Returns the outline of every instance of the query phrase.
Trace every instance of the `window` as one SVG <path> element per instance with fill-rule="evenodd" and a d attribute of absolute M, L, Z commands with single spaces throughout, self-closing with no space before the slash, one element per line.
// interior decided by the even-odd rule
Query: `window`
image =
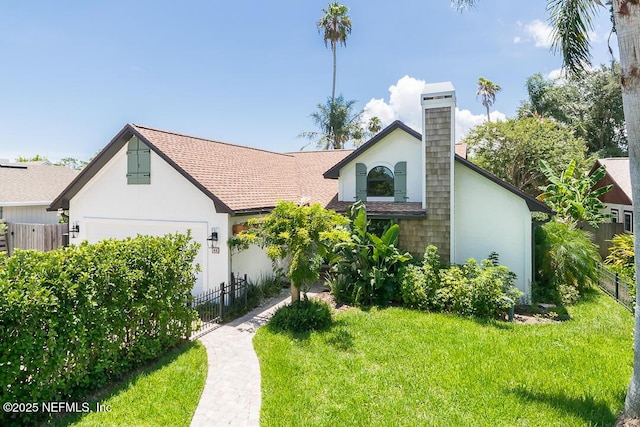
<path fill-rule="evenodd" d="M 619 221 L 619 210 L 617 209 L 611 209 L 611 216 L 612 214 L 611 222 L 614 223 L 618 223 Z"/>
<path fill-rule="evenodd" d="M 150 150 L 144 143 L 134 136 L 128 143 L 127 156 L 127 184 L 150 184 Z"/>
<path fill-rule="evenodd" d="M 626 232 L 633 233 L 633 213 L 630 211 L 624 211 L 624 231 Z"/>
<path fill-rule="evenodd" d="M 389 168 L 382 166 L 376 166 L 370 170 L 367 176 L 367 197 L 394 197 L 394 176 Z"/>

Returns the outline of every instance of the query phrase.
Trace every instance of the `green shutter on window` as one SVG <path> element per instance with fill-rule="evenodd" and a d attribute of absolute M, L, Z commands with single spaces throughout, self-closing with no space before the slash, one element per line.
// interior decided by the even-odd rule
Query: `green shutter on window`
<path fill-rule="evenodd" d="M 138 184 L 138 140 L 135 136 L 129 140 L 127 151 L 127 184 Z"/>
<path fill-rule="evenodd" d="M 127 148 L 127 184 L 150 184 L 150 149 L 136 137 L 133 137 L 129 142 Z"/>
<path fill-rule="evenodd" d="M 140 142 L 138 152 L 138 184 L 150 184 L 150 150 L 144 143 Z"/>
<path fill-rule="evenodd" d="M 407 199 L 407 161 L 402 161 L 397 163 L 394 167 L 394 202 L 405 202 Z"/>
<path fill-rule="evenodd" d="M 356 200 L 366 201 L 367 197 L 367 168 L 365 164 L 361 163 L 356 163 Z"/>

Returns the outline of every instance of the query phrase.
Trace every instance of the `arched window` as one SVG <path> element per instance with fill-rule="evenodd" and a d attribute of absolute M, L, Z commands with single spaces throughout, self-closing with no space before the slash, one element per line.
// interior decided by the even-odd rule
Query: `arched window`
<path fill-rule="evenodd" d="M 376 166 L 370 170 L 367 176 L 367 196 L 374 197 L 394 197 L 394 175 L 389 168 L 382 166 Z"/>

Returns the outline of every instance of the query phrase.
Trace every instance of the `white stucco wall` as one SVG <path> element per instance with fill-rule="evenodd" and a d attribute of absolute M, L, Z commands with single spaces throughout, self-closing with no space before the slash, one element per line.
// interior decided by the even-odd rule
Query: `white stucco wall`
<path fill-rule="evenodd" d="M 56 224 L 60 221 L 56 212 L 47 212 L 48 203 L 42 205 L 24 206 L 1 206 L 2 215 L 1 216 L 6 222 L 17 223 L 42 224 Z"/>
<path fill-rule="evenodd" d="M 70 224 L 78 222 L 80 229 L 79 235 L 69 240 L 71 244 L 86 240 L 96 242 L 105 238 L 117 238 L 134 237 L 138 234 L 159 235 L 190 230 L 195 241 L 202 245 L 196 259 L 202 270 L 197 276 L 197 283 L 193 291 L 194 294 L 217 287 L 220 282 L 229 282 L 229 250 L 226 243 L 229 236 L 228 214 L 216 214 L 213 202 L 155 153 L 151 151 L 151 183 L 147 185 L 127 185 L 127 161 L 125 145 L 82 189 L 70 202 Z M 219 236 L 218 245 L 220 253 L 214 254 L 207 246 L 207 238 L 212 228 L 216 228 Z"/>
<path fill-rule="evenodd" d="M 340 172 L 338 197 L 340 201 L 354 202 L 356 198 L 356 186 L 355 163 L 365 163 L 368 171 L 377 166 L 385 166 L 393 172 L 396 162 L 407 161 L 407 202 L 420 202 L 422 193 L 422 181 L 421 177 L 422 171 L 421 141 L 408 134 L 400 129 L 396 129 L 380 141 L 364 152 L 356 159 L 343 167 Z M 370 200 L 377 200 L 377 198 L 370 198 Z M 393 197 L 389 198 L 393 202 Z"/>
<path fill-rule="evenodd" d="M 456 161 L 454 169 L 455 181 L 454 221 L 455 229 L 454 263 L 463 263 L 469 258 L 474 258 L 479 261 L 486 258 L 493 250 L 499 254 L 501 264 L 506 266 L 517 275 L 517 287 L 526 294 L 524 298 L 530 299 L 532 275 L 532 253 L 531 214 L 524 200 Z"/>
<path fill-rule="evenodd" d="M 273 269 L 271 261 L 267 256 L 265 250 L 256 245 L 251 245 L 248 249 L 241 251 L 233 251 L 231 258 L 231 271 L 235 274 L 242 276 L 246 274 L 249 280 L 254 283 L 258 283 L 261 277 L 268 277 L 273 273 Z M 243 216 L 239 217 L 232 217 L 230 223 L 228 232 L 231 237 L 232 234 L 232 226 L 235 224 L 241 224 L 245 223 L 251 218 L 257 217 L 255 216 Z"/>

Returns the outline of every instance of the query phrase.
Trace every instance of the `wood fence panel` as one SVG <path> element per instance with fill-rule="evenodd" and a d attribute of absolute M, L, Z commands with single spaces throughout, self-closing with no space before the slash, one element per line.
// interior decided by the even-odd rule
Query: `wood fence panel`
<path fill-rule="evenodd" d="M 624 234 L 624 223 L 601 223 L 597 229 L 587 224 L 581 224 L 581 228 L 592 233 L 594 243 L 598 245 L 600 254 L 603 259 L 609 254 L 609 248 L 611 244 L 610 240 L 617 234 Z"/>
<path fill-rule="evenodd" d="M 65 245 L 65 234 L 68 234 L 68 224 L 31 224 L 7 223 L 8 228 L 7 233 L 7 246 L 9 255 L 11 256 L 15 248 L 25 249 L 32 249 L 42 251 L 49 251 Z"/>

